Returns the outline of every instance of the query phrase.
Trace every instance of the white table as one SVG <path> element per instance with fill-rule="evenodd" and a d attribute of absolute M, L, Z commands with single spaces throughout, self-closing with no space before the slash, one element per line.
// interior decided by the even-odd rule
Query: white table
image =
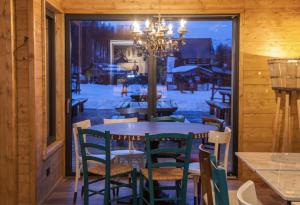
<path fill-rule="evenodd" d="M 253 152 L 236 152 L 237 157 L 246 164 L 249 168 L 255 172 L 276 192 L 285 200 L 289 203 L 290 205 L 292 201 L 300 201 L 300 153 L 287 153 Z M 300 205 L 299 203 L 294 205 Z"/>
<path fill-rule="evenodd" d="M 300 153 L 286 153 L 254 152 L 236 152 L 237 157 L 247 165 L 250 169 L 254 171 L 261 170 L 279 170 L 296 171 L 300 171 Z"/>
<path fill-rule="evenodd" d="M 269 171 L 263 170 L 265 171 L 257 171 L 257 174 L 261 177 L 263 181 L 269 185 L 273 190 L 285 200 L 289 202 L 294 201 L 298 201 L 298 205 L 300 204 L 300 171 Z"/>

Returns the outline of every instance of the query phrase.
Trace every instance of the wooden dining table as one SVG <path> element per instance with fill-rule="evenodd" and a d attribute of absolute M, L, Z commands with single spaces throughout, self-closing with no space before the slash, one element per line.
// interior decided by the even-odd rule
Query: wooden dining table
<path fill-rule="evenodd" d="M 287 204 L 291 204 L 293 202 L 300 202 L 300 153 L 282 153 L 260 152 L 236 152 L 237 157 L 249 167 L 253 171 L 267 184 L 282 198 L 287 201 Z"/>
<path fill-rule="evenodd" d="M 208 136 L 208 132 L 213 130 L 217 130 L 217 127 L 212 125 L 208 125 L 197 123 L 192 123 L 170 122 L 137 122 L 133 123 L 129 123 L 107 124 L 101 124 L 92 126 L 91 129 L 103 132 L 105 131 L 109 131 L 111 135 L 112 139 L 117 140 L 141 141 L 145 141 L 144 140 L 145 133 L 153 134 L 166 133 L 179 133 L 183 134 L 192 133 L 194 139 L 200 139 Z M 170 140 L 168 139 L 162 139 L 165 140 Z"/>

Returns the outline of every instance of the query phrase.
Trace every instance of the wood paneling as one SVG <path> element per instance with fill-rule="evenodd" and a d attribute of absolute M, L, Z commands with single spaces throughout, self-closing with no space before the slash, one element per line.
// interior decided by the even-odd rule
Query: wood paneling
<path fill-rule="evenodd" d="M 8 205 L 9 204 L 17 204 L 17 178 L 14 176 L 17 176 L 17 149 L 16 114 L 16 96 L 15 65 L 13 53 L 15 45 L 14 25 L 14 7 L 13 0 L 0 0 L 0 13 L 1 11 L 0 20 L 0 71 L 0 99 L 1 103 L 0 110 L 0 172 L 0 204 Z"/>
<path fill-rule="evenodd" d="M 57 74 L 57 82 L 58 86 L 57 93 L 57 137 L 60 141 L 61 145 L 45 159 L 43 154 L 44 148 L 43 143 L 47 137 L 46 128 L 47 127 L 45 97 L 46 90 L 44 44 L 44 36 L 45 0 L 0 0 L 1 15 L 0 16 L 0 44 L 1 48 L 0 53 L 1 70 L 0 80 L 1 84 L 0 89 L 0 98 L 2 103 L 0 107 L 0 128 L 1 132 L 0 143 L 0 163 L 1 167 L 0 176 L 1 183 L 0 188 L 0 204 L 6 205 L 17 204 L 24 204 L 32 205 L 40 203 L 63 176 L 64 154 L 64 149 L 63 142 L 65 130 L 64 125 L 64 52 L 64 14 L 58 14 L 56 19 L 57 25 L 56 29 L 57 39 L 56 66 L 59 68 Z M 50 170 L 49 175 L 46 174 L 48 169 Z"/>

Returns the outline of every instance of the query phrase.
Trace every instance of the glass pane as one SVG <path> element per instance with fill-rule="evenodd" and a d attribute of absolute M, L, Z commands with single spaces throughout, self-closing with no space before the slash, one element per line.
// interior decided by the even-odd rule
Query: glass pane
<path fill-rule="evenodd" d="M 72 78 L 72 123 L 88 119 L 91 120 L 92 125 L 103 123 L 103 119 L 119 118 L 123 118 L 132 116 L 144 119 L 147 111 L 147 106 L 146 97 L 148 80 L 146 60 L 142 53 L 137 50 L 133 47 L 133 38 L 130 31 L 132 21 L 71 21 L 71 56 Z M 118 141 L 113 143 L 113 148 L 127 147 L 127 142 Z M 75 151 L 73 142 L 73 172 L 74 170 Z"/>
<path fill-rule="evenodd" d="M 232 40 L 232 21 L 187 21 L 186 44 L 179 49 L 180 50 L 167 58 L 157 58 L 157 116 L 163 116 L 172 115 L 180 120 L 184 118 L 186 123 L 202 123 L 202 119 L 205 117 L 221 119 L 225 121 L 227 126 L 231 126 L 231 72 Z M 201 142 L 199 139 L 197 142 L 194 142 L 193 153 L 198 154 L 198 147 Z M 171 22 L 174 26 L 174 31 L 178 30 L 178 23 Z M 229 171 L 233 170 L 230 158 L 229 167 Z"/>

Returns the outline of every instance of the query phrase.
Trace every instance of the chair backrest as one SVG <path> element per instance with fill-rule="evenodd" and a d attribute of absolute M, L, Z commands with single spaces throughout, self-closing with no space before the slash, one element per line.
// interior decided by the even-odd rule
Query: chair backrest
<path fill-rule="evenodd" d="M 225 121 L 221 119 L 209 117 L 203 117 L 202 119 L 202 123 L 205 124 L 214 125 L 218 127 L 218 131 L 224 131 L 224 129 Z"/>
<path fill-rule="evenodd" d="M 185 121 L 185 117 L 183 116 L 163 116 L 161 117 L 155 117 L 151 118 L 151 121 L 156 122 L 183 122 Z"/>
<path fill-rule="evenodd" d="M 214 149 L 214 154 L 216 157 L 216 159 L 219 159 L 219 145 L 225 145 L 224 157 L 223 162 L 223 166 L 227 174 L 228 159 L 229 151 L 231 136 L 231 129 L 228 127 L 226 127 L 224 132 L 216 131 L 210 131 L 208 135 L 208 141 L 209 143 L 213 143 L 215 144 Z M 217 163 L 220 164 L 220 162 Z"/>
<path fill-rule="evenodd" d="M 223 167 L 219 167 L 217 166 L 216 157 L 213 155 L 210 156 L 212 179 L 212 185 L 214 190 L 215 204 L 216 205 L 229 205 L 228 187 L 227 184 L 227 175 L 224 168 Z"/>
<path fill-rule="evenodd" d="M 96 130 L 78 128 L 78 133 L 80 145 L 80 148 L 82 156 L 83 173 L 84 177 L 84 182 L 87 182 L 88 178 L 88 161 L 95 161 L 100 163 L 105 164 L 105 169 L 106 177 L 110 177 L 110 165 L 111 161 L 110 146 L 110 141 L 111 137 L 109 132 L 107 130 L 106 132 L 94 131 Z M 93 155 L 90 155 L 85 151 L 90 148 L 92 148 L 105 153 L 105 159 L 97 157 Z M 98 145 L 100 144 L 91 143 L 86 141 L 85 138 L 87 136 L 95 137 L 99 138 L 103 138 L 104 140 L 104 144 Z"/>
<path fill-rule="evenodd" d="M 249 180 L 240 187 L 237 192 L 237 196 L 239 204 L 240 205 L 259 205 L 256 193 L 255 186 L 253 182 Z"/>
<path fill-rule="evenodd" d="M 129 118 L 113 119 L 103 119 L 105 125 L 106 124 L 110 124 L 125 123 L 138 122 L 138 118 L 134 117 L 135 118 Z"/>
<path fill-rule="evenodd" d="M 176 120 L 175 119 L 170 117 L 171 116 L 164 116 L 160 117 L 155 117 L 151 118 L 151 121 L 156 122 L 176 122 Z"/>
<path fill-rule="evenodd" d="M 207 199 L 207 205 L 214 205 L 212 190 L 211 183 L 211 169 L 210 156 L 210 152 L 206 150 L 205 149 L 203 144 L 202 143 L 199 147 L 199 157 L 201 178 L 202 198 L 206 193 Z"/>
<path fill-rule="evenodd" d="M 79 145 L 78 136 L 79 138 L 78 133 L 78 128 L 87 129 L 91 127 L 91 123 L 90 120 L 83 120 L 85 121 L 81 121 L 73 124 L 73 135 L 75 148 L 75 152 L 76 160 L 79 160 L 80 156 Z M 84 137 L 84 142 L 86 139 L 84 135 Z"/>
<path fill-rule="evenodd" d="M 187 134 L 169 133 L 164 133 L 160 134 L 156 134 L 152 135 L 148 134 L 145 135 L 146 143 L 146 151 L 148 171 L 148 175 L 149 181 L 152 181 L 152 169 L 154 168 L 167 167 L 182 168 L 183 170 L 183 179 L 187 179 L 188 175 L 188 170 L 192 145 L 192 133 Z M 172 140 L 179 140 L 183 141 L 186 145 L 185 147 L 181 147 L 173 148 L 175 147 L 165 148 L 161 148 L 151 149 L 151 143 L 154 142 L 160 141 L 166 138 Z M 165 161 L 163 162 L 153 162 L 152 160 L 153 158 L 162 153 L 183 154 L 185 155 L 184 162 Z"/>

